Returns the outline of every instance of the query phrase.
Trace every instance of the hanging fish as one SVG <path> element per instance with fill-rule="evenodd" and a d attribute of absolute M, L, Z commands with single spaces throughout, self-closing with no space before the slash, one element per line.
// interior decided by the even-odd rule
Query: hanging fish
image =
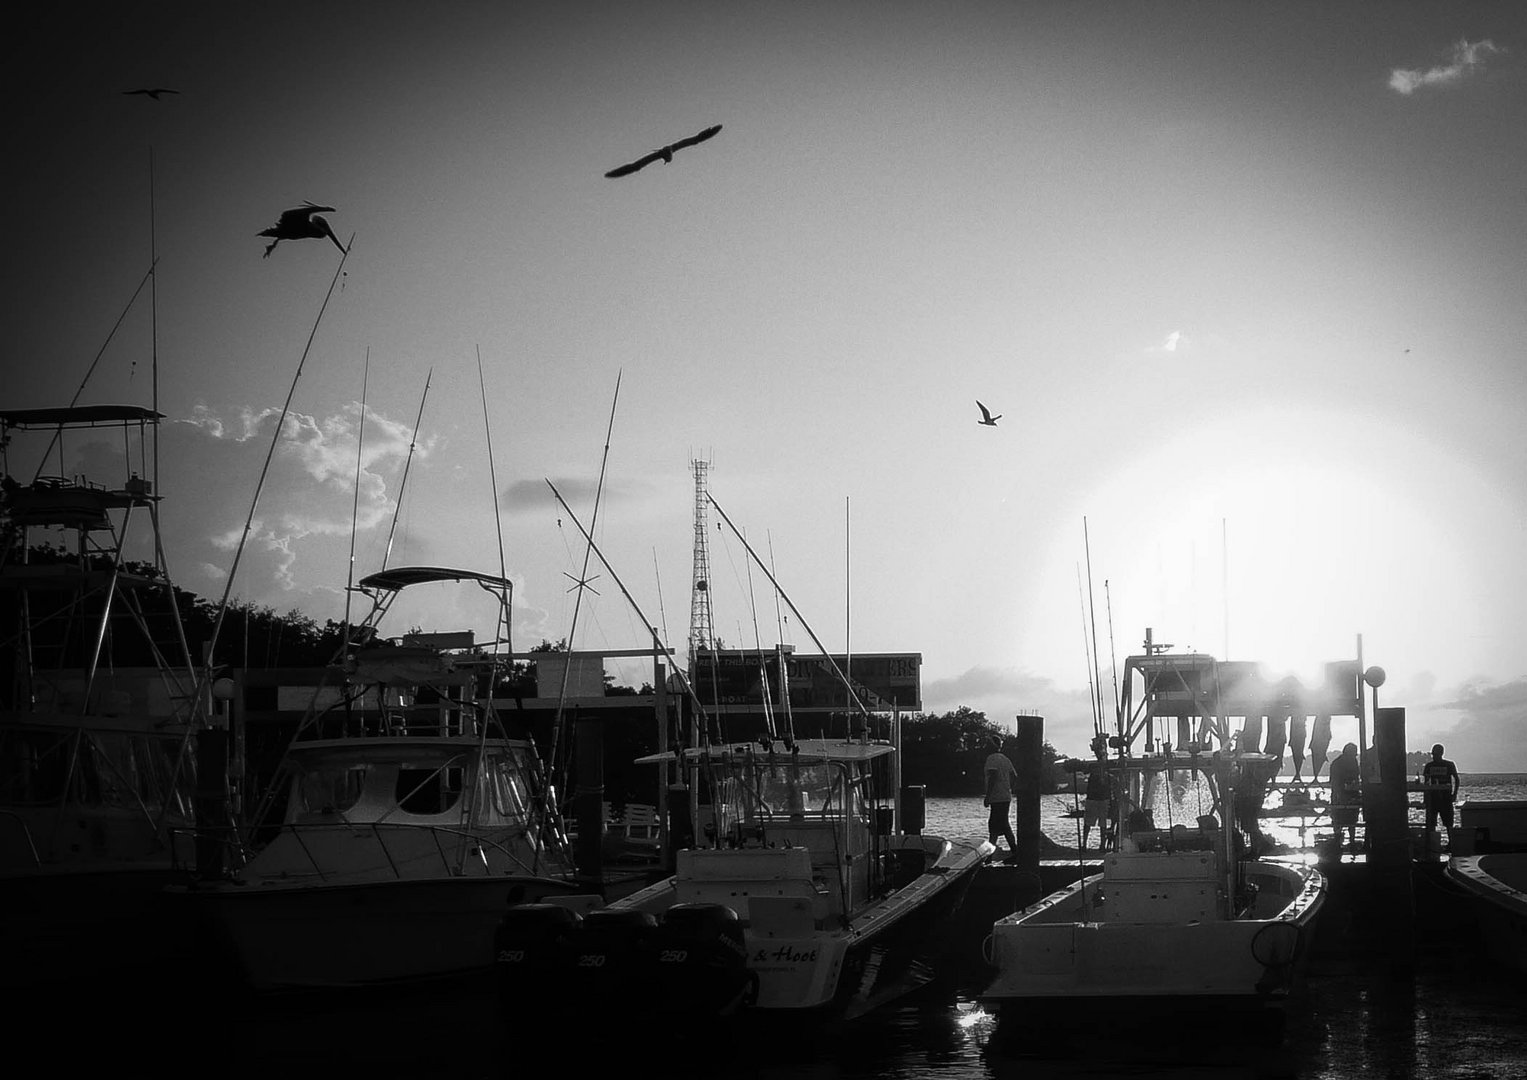
<path fill-rule="evenodd" d="M 1276 763 L 1273 775 L 1281 770 L 1282 760 L 1287 740 L 1287 714 L 1277 714 L 1267 717 L 1267 734 L 1265 748 L 1265 752 L 1274 758 Z"/>
<path fill-rule="evenodd" d="M 1331 717 L 1327 715 L 1316 715 L 1310 742 L 1310 755 L 1312 763 L 1312 780 L 1318 780 L 1319 769 L 1327 761 L 1327 750 L 1331 741 Z"/>
<path fill-rule="evenodd" d="M 1262 743 L 1263 719 L 1260 715 L 1248 715 L 1244 719 L 1239 746 L 1243 752 L 1256 752 Z"/>
<path fill-rule="evenodd" d="M 1289 747 L 1294 765 L 1293 779 L 1299 781 L 1305 757 L 1305 748 L 1307 736 L 1307 723 L 1308 719 L 1304 714 L 1290 716 L 1289 735 Z"/>

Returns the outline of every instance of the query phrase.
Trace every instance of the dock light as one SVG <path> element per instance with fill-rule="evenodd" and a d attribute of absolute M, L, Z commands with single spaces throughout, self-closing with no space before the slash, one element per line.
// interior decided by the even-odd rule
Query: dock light
<path fill-rule="evenodd" d="M 1363 674 L 1363 679 L 1366 684 L 1372 688 L 1376 689 L 1382 686 L 1386 679 L 1386 673 L 1382 667 L 1375 665 L 1367 668 Z"/>

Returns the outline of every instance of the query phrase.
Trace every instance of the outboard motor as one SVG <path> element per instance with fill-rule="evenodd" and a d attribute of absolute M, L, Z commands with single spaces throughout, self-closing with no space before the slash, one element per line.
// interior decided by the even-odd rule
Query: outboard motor
<path fill-rule="evenodd" d="M 729 906 L 718 903 L 678 903 L 664 912 L 657 939 L 657 975 L 653 989 L 658 998 L 658 1007 L 665 1011 L 693 1011 L 701 1015 L 729 1015 L 756 1002 L 758 976 L 748 968 L 746 943 L 738 914 Z"/>
<path fill-rule="evenodd" d="M 619 1004 L 627 1009 L 652 994 L 650 984 L 656 964 L 655 943 L 658 923 L 652 915 L 639 910 L 602 908 L 591 910 L 585 915 L 569 956 L 571 987 L 577 1001 L 597 1005 Z"/>
<path fill-rule="evenodd" d="M 581 916 L 565 907 L 548 902 L 511 905 L 501 919 L 494 938 L 495 978 L 500 1002 L 507 1008 L 523 1009 L 539 1001 L 561 1000 L 568 981 L 567 972 L 574 941 L 579 935 Z"/>

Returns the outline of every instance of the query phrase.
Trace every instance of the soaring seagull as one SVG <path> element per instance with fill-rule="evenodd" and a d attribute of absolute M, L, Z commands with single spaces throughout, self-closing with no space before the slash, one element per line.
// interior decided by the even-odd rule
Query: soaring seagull
<path fill-rule="evenodd" d="M 713 137 L 722 129 L 718 124 L 707 128 L 695 135 L 683 139 L 648 154 L 636 160 L 617 167 L 604 174 L 607 178 L 617 178 L 633 173 L 658 160 L 671 163 L 674 153 L 681 149 L 696 145 Z"/>
<path fill-rule="evenodd" d="M 997 421 L 1001 418 L 1002 414 L 992 415 L 984 404 L 982 404 L 978 399 L 976 403 L 982 414 L 982 418 L 977 424 L 989 426 L 996 426 Z"/>
<path fill-rule="evenodd" d="M 302 206 L 283 211 L 276 224 L 255 235 L 274 238 L 261 257 L 267 257 L 281 240 L 328 237 L 342 253 L 346 250 L 332 230 L 326 219 L 317 214 L 321 212 L 334 212 L 335 208 L 306 202 Z"/>
<path fill-rule="evenodd" d="M 125 95 L 146 95 L 155 100 L 159 100 L 161 94 L 179 94 L 179 90 L 159 87 L 157 88 L 144 88 L 131 90 L 122 92 Z"/>

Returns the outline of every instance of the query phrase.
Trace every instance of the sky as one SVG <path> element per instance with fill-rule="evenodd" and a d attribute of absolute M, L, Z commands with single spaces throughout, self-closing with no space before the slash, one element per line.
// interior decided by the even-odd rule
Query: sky
<path fill-rule="evenodd" d="M 335 3 L 54 5 L 19 18 L 7 72 L 10 219 L 4 264 L 5 410 L 97 402 L 151 405 L 162 411 L 157 473 L 171 578 L 197 594 L 339 619 L 349 582 L 386 565 L 431 564 L 507 573 L 516 583 L 512 647 L 571 637 L 576 648 L 645 648 L 648 624 L 682 654 L 690 627 L 698 459 L 715 503 L 707 527 L 714 629 L 727 645 L 921 654 L 924 709 L 978 708 L 1000 723 L 1036 710 L 1058 749 L 1083 753 L 1093 722 L 1090 685 L 1112 683 L 1144 638 L 1310 677 L 1326 661 L 1358 658 L 1387 672 L 1378 704 L 1405 706 L 1410 749 L 1442 741 L 1462 771 L 1527 771 L 1527 424 L 1527 199 L 1527 9 L 1516 3 L 1081 3 Z M 455 629 L 490 617 L 468 590 L 394 608 L 390 628 Z M 318 202 L 349 255 L 323 238 L 268 243 L 256 234 L 303 201 Z M 42 471 L 123 470 L 122 447 L 82 439 Z M 716 123 L 718 136 L 618 180 L 605 171 Z M 771 565 L 785 606 L 738 533 Z M 14 445 L 11 470 L 36 472 Z M 978 399 L 1002 420 L 979 425 Z"/>

